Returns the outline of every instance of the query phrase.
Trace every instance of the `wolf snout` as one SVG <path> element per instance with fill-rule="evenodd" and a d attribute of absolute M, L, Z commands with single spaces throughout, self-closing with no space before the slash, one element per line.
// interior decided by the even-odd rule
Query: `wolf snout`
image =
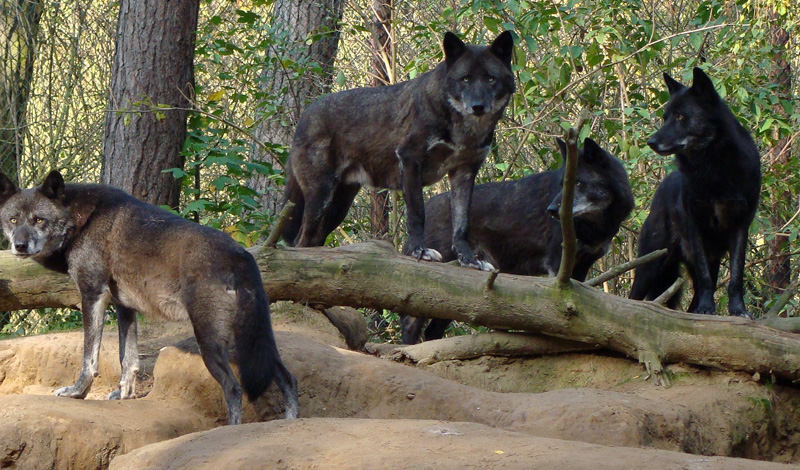
<path fill-rule="evenodd" d="M 27 243 L 14 243 L 14 249 L 17 253 L 22 254 L 27 254 L 28 250 L 28 246 Z"/>
<path fill-rule="evenodd" d="M 471 114 L 475 115 L 480 116 L 486 113 L 486 106 L 483 104 L 473 104 L 470 109 Z"/>
<path fill-rule="evenodd" d="M 549 215 L 553 218 L 557 220 L 559 220 L 560 203 L 553 202 L 548 206 L 546 210 Z"/>

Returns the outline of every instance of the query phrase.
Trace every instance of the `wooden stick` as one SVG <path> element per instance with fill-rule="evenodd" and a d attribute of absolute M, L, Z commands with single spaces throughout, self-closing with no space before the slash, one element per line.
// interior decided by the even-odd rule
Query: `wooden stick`
<path fill-rule="evenodd" d="M 684 282 L 683 278 L 678 277 L 670 287 L 655 299 L 652 301 L 660 305 L 666 305 L 669 300 L 675 295 L 676 295 L 681 288 Z"/>
<path fill-rule="evenodd" d="M 590 113 L 587 108 L 583 108 L 576 124 L 566 132 L 565 137 L 567 148 L 567 153 L 562 191 L 561 204 L 559 215 L 562 232 L 562 255 L 559 270 L 556 277 L 561 288 L 569 286 L 575 262 L 576 242 L 573 217 L 572 218 L 574 192 L 577 174 L 578 143 L 577 141 L 581 130 Z"/>
<path fill-rule="evenodd" d="M 292 201 L 287 201 L 283 208 L 276 219 L 270 232 L 264 244 L 266 247 L 275 247 L 280 238 L 285 225 L 289 220 L 295 205 Z"/>
<path fill-rule="evenodd" d="M 599 285 L 626 272 L 648 263 L 667 254 L 668 250 L 666 249 L 660 249 L 625 263 L 618 265 L 595 277 L 583 283 L 594 288 Z"/>

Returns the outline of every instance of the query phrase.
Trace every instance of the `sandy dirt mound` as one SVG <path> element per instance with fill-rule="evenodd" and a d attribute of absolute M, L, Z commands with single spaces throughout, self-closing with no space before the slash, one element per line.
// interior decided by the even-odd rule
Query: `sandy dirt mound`
<path fill-rule="evenodd" d="M 245 425 L 235 429 L 227 427 L 190 435 L 141 448 L 115 459 L 110 468 L 114 470 L 177 470 L 184 469 L 201 470 L 269 468 L 274 469 L 355 469 L 374 468 L 411 469 L 508 469 L 551 468 L 562 470 L 630 470 L 761 470 L 790 468 L 786 465 L 718 457 L 703 457 L 667 451 L 618 448 L 529 436 L 476 424 L 418 420 L 320 419 L 316 418 Z"/>
<path fill-rule="evenodd" d="M 102 400 L 75 400 L 51 396 L 23 395 L 0 396 L 0 458 L 0 468 L 13 468 L 29 470 L 50 469 L 73 469 L 77 470 L 106 468 L 113 457 L 144 445 L 162 441 L 199 430 L 212 428 L 213 422 L 186 407 L 174 407 L 169 403 L 147 400 L 108 401 Z"/>
<path fill-rule="evenodd" d="M 81 368 L 83 341 L 83 334 L 79 332 L 51 334 L 4 341 L 0 341 L 0 395 L 25 394 L 51 395 L 55 388 L 73 384 L 77 378 Z M 118 387 L 120 369 L 118 347 L 118 338 L 115 331 L 103 334 L 99 367 L 99 375 L 88 398 L 102 398 Z"/>
<path fill-rule="evenodd" d="M 435 365 L 428 372 L 340 348 L 344 343 L 336 330 L 319 314 L 299 307 L 280 310 L 274 316 L 277 330 L 276 337 L 282 358 L 299 381 L 301 416 L 332 418 L 404 418 L 476 423 L 521 434 L 607 445 L 689 451 L 698 454 L 730 455 L 798 462 L 800 407 L 797 390 L 759 385 L 747 377 L 685 368 L 673 368 L 675 385 L 667 390 L 643 381 L 641 366 L 624 359 L 597 355 L 570 355 L 522 360 L 488 358 Z M 122 403 L 24 395 L 0 396 L 0 467 L 106 469 L 110 458 L 143 445 L 223 424 L 228 420 L 220 388 L 207 371 L 192 341 L 182 341 L 179 347 L 161 347 L 185 338 L 191 329 L 185 324 L 143 325 L 140 346 L 146 378 L 136 392 L 149 391 L 147 397 Z M 0 342 L 0 393 L 50 394 L 55 387 L 72 384 L 80 366 L 82 332 Z M 92 395 L 102 397 L 116 386 L 119 371 L 115 331 L 104 336 L 101 372 Z M 244 422 L 264 421 L 282 416 L 282 400 L 274 385 L 263 399 L 244 407 Z M 316 449 L 328 438 L 321 433 L 303 445 Z M 391 439 L 403 442 L 404 427 L 400 426 Z M 389 424 L 379 424 L 369 432 L 379 435 Z M 415 449 L 414 443 L 396 449 Z"/>

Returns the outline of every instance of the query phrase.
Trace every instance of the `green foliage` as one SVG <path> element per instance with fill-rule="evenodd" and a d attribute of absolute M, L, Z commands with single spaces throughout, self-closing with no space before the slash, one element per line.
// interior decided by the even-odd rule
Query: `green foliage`
<path fill-rule="evenodd" d="M 517 44 L 514 66 L 518 89 L 497 131 L 493 149 L 479 176 L 479 182 L 513 178 L 559 167 L 561 163 L 553 140 L 572 124 L 583 107 L 591 109 L 592 121 L 583 131 L 621 159 L 628 170 L 637 206 L 594 273 L 635 257 L 636 239 L 658 182 L 675 167 L 671 159 L 655 155 L 644 143 L 658 127 L 668 94 L 662 80 L 663 71 L 688 84 L 693 66 L 703 66 L 738 119 L 752 132 L 763 155 L 763 201 L 752 228 L 746 275 L 747 302 L 758 313 L 767 309 L 776 295 L 767 288 L 766 267 L 771 259 L 770 242 L 783 239 L 785 252 L 793 254 L 794 271 L 800 247 L 800 217 L 787 224 L 798 209 L 800 170 L 797 148 L 800 113 L 793 97 L 798 95 L 798 16 L 789 0 L 681 0 L 667 3 L 643 0 L 565 0 L 560 2 L 525 0 L 451 0 L 447 2 L 398 2 L 390 25 L 394 46 L 388 59 L 392 83 L 413 78 L 431 69 L 442 57 L 441 39 L 445 30 L 455 31 L 470 43 L 488 43 L 503 29 L 513 30 Z M 227 231 L 246 246 L 253 243 L 273 220 L 274 208 L 263 204 L 264 199 L 279 199 L 288 147 L 259 133 L 264 126 L 291 134 L 298 114 L 281 99 L 292 94 L 296 84 L 325 75 L 325 69 L 307 52 L 328 32 L 320 31 L 294 42 L 284 25 L 272 24 L 273 0 L 257 0 L 237 3 L 203 0 L 196 42 L 194 108 L 184 149 L 185 167 L 170 172 L 183 183 L 184 193 L 181 215 Z M 37 180 L 52 167 L 65 168 L 69 180 L 98 181 L 117 3 L 101 3 L 88 12 L 73 0 L 45 10 L 31 96 L 24 155 L 20 163 L 22 181 L 27 185 Z M 374 84 L 370 24 L 373 14 L 371 1 L 347 2 L 339 30 L 341 38 L 330 83 L 333 91 Z M 369 199 L 363 190 L 346 220 L 328 239 L 330 246 L 370 238 Z M 405 234 L 401 197 L 391 211 L 390 236 L 399 246 Z M 778 81 L 777 53 L 784 53 L 794 73 L 786 91 Z M 787 159 L 774 159 L 769 152 L 783 138 L 796 143 Z M 626 296 L 631 274 L 608 282 L 608 291 Z M 275 90 L 265 85 L 274 70 L 284 71 L 289 80 Z M 255 173 L 270 179 L 271 185 L 257 193 L 251 179 Z M 774 44 L 774 33 L 781 27 L 791 39 L 782 49 Z M 429 194 L 449 190 L 447 180 L 426 189 Z"/>

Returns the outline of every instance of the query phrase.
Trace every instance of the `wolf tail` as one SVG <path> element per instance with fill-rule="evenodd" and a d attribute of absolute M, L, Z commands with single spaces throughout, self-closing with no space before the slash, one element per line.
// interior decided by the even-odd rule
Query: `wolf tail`
<path fill-rule="evenodd" d="M 274 379 L 284 396 L 286 418 L 296 418 L 298 414 L 298 396 L 296 379 L 286 368 L 280 358 L 270 320 L 268 299 L 261 282 L 260 274 L 254 260 L 250 258 L 247 264 L 247 281 L 237 288 L 238 316 L 235 327 L 234 340 L 242 387 L 250 401 L 255 401 L 264 393 Z"/>
<path fill-rule="evenodd" d="M 291 170 L 291 166 L 287 166 L 287 174 L 284 195 L 284 204 L 291 200 L 295 205 L 291 218 L 286 224 L 282 232 L 282 237 L 287 244 L 294 245 L 297 236 L 301 228 L 302 221 L 304 210 L 304 197 L 296 178 Z"/>

